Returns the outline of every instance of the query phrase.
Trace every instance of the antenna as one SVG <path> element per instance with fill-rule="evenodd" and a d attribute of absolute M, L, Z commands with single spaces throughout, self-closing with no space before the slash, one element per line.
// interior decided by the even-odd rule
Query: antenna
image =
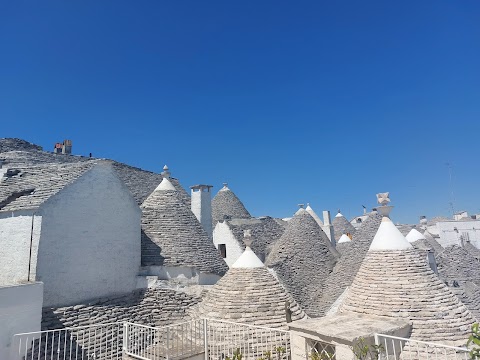
<path fill-rule="evenodd" d="M 454 216 L 455 212 L 455 200 L 453 183 L 452 176 L 452 164 L 449 162 L 445 163 L 445 164 L 448 168 L 449 176 L 449 180 L 450 196 L 450 200 L 449 204 L 451 208 L 452 213 L 452 217 Z"/>

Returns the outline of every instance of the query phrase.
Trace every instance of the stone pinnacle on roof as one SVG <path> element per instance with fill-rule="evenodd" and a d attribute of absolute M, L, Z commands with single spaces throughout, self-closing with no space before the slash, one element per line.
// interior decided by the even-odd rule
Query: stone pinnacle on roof
<path fill-rule="evenodd" d="M 345 234 L 343 234 L 338 241 L 337 244 L 349 242 L 351 241 L 350 237 L 349 237 Z"/>
<path fill-rule="evenodd" d="M 304 212 L 304 204 L 298 204 L 299 209 L 298 209 L 294 215 L 301 213 L 303 210 Z"/>
<path fill-rule="evenodd" d="M 281 282 L 305 311 L 310 315 L 315 315 L 317 311 L 317 302 L 322 292 L 325 279 L 332 270 L 335 264 L 338 253 L 333 249 L 327 236 L 313 218 L 305 209 L 301 209 L 288 223 L 282 236 L 274 245 L 266 261 L 266 265 L 274 270 Z"/>
<path fill-rule="evenodd" d="M 224 187 L 213 197 L 212 202 L 212 218 L 214 223 L 228 219 L 247 219 L 252 218 L 250 214 L 236 195 L 224 184 Z"/>
<path fill-rule="evenodd" d="M 324 225 L 322 221 L 318 215 L 315 212 L 312 208 L 309 203 L 307 203 L 307 207 L 305 209 L 315 220 L 319 226 L 323 226 Z"/>
<path fill-rule="evenodd" d="M 412 229 L 406 236 L 407 241 L 410 243 L 420 240 L 426 240 L 425 236 L 421 234 L 418 230 L 414 229 Z"/>
<path fill-rule="evenodd" d="M 171 176 L 171 172 L 170 174 L 169 169 L 167 165 L 164 165 L 163 170 L 164 171 L 160 174 L 165 178 L 169 178 Z"/>
<path fill-rule="evenodd" d="M 251 230 L 244 230 L 244 241 L 246 248 L 243 253 L 232 266 L 232 268 L 257 268 L 266 266 L 263 263 L 252 250 L 250 247 L 252 243 L 251 234 Z"/>
<path fill-rule="evenodd" d="M 173 185 L 169 180 L 168 177 L 164 177 L 161 182 L 155 190 L 156 191 L 168 191 L 168 190 L 172 191 L 176 191 L 175 187 Z"/>

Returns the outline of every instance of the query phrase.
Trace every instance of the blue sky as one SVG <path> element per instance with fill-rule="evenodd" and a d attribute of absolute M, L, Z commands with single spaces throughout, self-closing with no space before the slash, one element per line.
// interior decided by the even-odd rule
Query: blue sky
<path fill-rule="evenodd" d="M 348 218 L 362 212 L 361 206 L 374 207 L 376 192 L 391 191 L 394 222 L 417 222 L 419 215 L 448 215 L 451 209 L 447 162 L 452 164 L 455 208 L 480 214 L 480 1 L 292 1 L 0 1 L 0 137 L 20 137 L 50 149 L 54 142 L 72 138 L 74 153 L 110 158 L 157 172 L 166 162 L 185 187 L 198 183 L 213 183 L 215 193 L 226 180 L 254 215 L 290 216 L 299 204 L 309 202 L 316 211 L 341 209 Z"/>

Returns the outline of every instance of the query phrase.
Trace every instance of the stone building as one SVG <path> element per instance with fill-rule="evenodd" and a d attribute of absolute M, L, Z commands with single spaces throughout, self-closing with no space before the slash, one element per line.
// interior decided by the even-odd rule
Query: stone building
<path fill-rule="evenodd" d="M 225 219 L 248 219 L 252 217 L 238 197 L 228 188 L 227 183 L 224 183 L 222 189 L 216 194 L 212 200 L 212 217 L 214 226 L 218 221 L 222 221 Z"/>
<path fill-rule="evenodd" d="M 0 237 L 2 245 L 0 249 L 0 282 L 4 284 L 31 281 L 42 281 L 44 285 L 44 306 L 65 305 L 103 296 L 127 293 L 135 289 L 140 263 L 140 222 L 141 212 L 130 192 L 120 179 L 110 163 L 103 161 L 87 161 L 78 163 L 62 164 L 54 163 L 31 166 L 9 166 L 0 183 Z"/>
<path fill-rule="evenodd" d="M 191 309 L 189 313 L 193 318 L 206 318 L 216 320 L 223 320 L 273 328 L 287 329 L 286 302 L 288 302 L 291 313 L 292 320 L 297 320 L 305 317 L 304 313 L 295 301 L 255 254 L 247 245 L 244 252 L 232 266 L 224 277 L 217 282 L 208 292 L 201 303 Z"/>
<path fill-rule="evenodd" d="M 213 235 L 214 244 L 229 267 L 234 264 L 241 255 L 245 249 L 243 238 L 243 234 L 245 230 L 250 230 L 254 240 L 251 247 L 257 256 L 264 262 L 273 245 L 282 235 L 284 231 L 286 223 L 281 220 L 268 217 L 262 217 L 258 218 L 250 218 L 248 219 L 238 218 L 220 221 L 216 224 Z"/>
<path fill-rule="evenodd" d="M 312 216 L 304 209 L 300 209 L 292 219 L 288 221 L 285 231 L 281 237 L 274 245 L 266 261 L 266 265 L 275 271 L 276 276 L 310 317 L 319 314 L 318 301 L 323 291 L 325 280 L 334 267 L 338 253 L 331 245 L 329 239 Z"/>
<path fill-rule="evenodd" d="M 182 277 L 195 280 L 199 284 L 214 284 L 229 268 L 215 248 L 207 233 L 191 210 L 182 200 L 181 193 L 173 186 L 168 177 L 164 177 L 162 181 L 158 186 L 142 204 L 142 275 L 156 276 L 160 279 L 168 279 Z"/>
<path fill-rule="evenodd" d="M 412 326 L 410 338 L 417 340 L 464 345 L 470 331 L 470 327 L 474 320 L 470 312 L 436 275 L 426 263 L 425 259 L 416 251 L 395 226 L 388 217 L 384 217 L 358 272 L 340 307 L 340 312 L 347 312 L 398 318 L 402 320 L 407 320 Z"/>
<path fill-rule="evenodd" d="M 340 209 L 337 214 L 334 218 L 332 222 L 332 224 L 334 228 L 335 240 L 338 241 L 342 235 L 352 236 L 355 232 L 355 229 L 351 223 L 341 214 Z"/>

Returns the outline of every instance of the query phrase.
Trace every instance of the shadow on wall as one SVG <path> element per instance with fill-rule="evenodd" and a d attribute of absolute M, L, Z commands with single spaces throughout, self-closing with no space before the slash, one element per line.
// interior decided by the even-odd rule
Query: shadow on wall
<path fill-rule="evenodd" d="M 141 231 L 141 266 L 149 266 L 153 265 L 158 266 L 163 266 L 165 258 L 161 254 L 162 250 L 160 246 L 150 239 L 150 237 L 145 233 L 143 229 Z"/>

